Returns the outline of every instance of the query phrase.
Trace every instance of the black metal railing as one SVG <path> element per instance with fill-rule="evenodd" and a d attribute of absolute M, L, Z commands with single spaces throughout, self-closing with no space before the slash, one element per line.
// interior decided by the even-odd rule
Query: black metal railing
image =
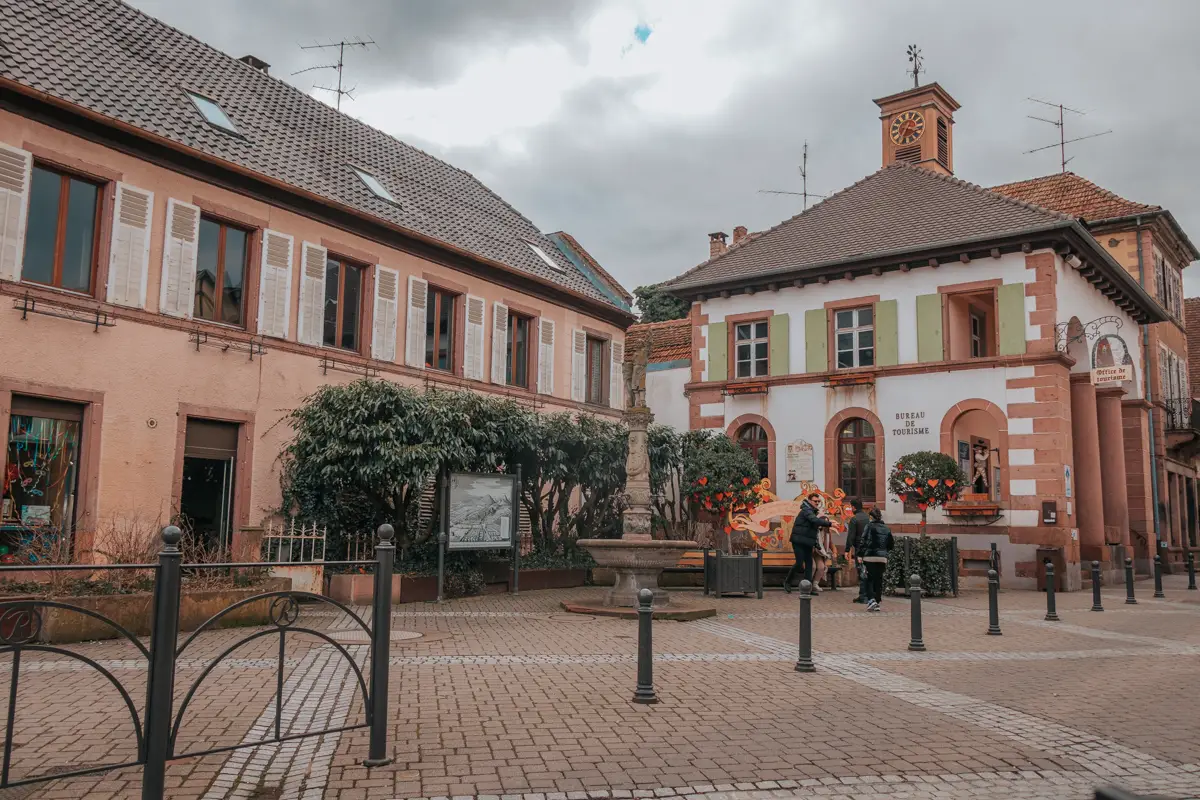
<path fill-rule="evenodd" d="M 41 575 L 61 571 L 153 570 L 154 574 L 153 619 L 149 647 L 116 621 L 92 610 L 53 600 L 25 599 L 0 602 L 0 655 L 12 655 L 0 789 L 138 766 L 143 767 L 142 800 L 162 800 L 168 761 L 370 727 L 368 756 L 363 762 L 367 767 L 387 764 L 387 712 L 391 585 L 394 561 L 393 530 L 388 524 L 379 527 L 375 560 L 335 562 L 343 565 L 374 568 L 373 618 L 369 626 L 344 604 L 323 596 L 301 591 L 269 591 L 235 602 L 208 619 L 178 645 L 182 570 L 275 567 L 269 562 L 181 564 L 180 529 L 171 525 L 162 531 L 163 546 L 157 564 L 117 565 L 0 566 L 0 574 L 17 572 Z M 80 661 L 102 675 L 118 692 L 128 709 L 137 746 L 136 759 L 14 779 L 10 776 L 22 655 L 31 652 L 51 653 Z M 278 647 L 273 735 L 259 740 L 204 750 L 176 752 L 178 736 L 193 697 L 218 664 L 247 643 L 277 635 Z M 301 733 L 284 733 L 283 725 L 285 649 L 288 636 L 309 635 L 334 648 L 353 670 L 364 706 L 363 722 Z M 140 716 L 127 688 L 102 664 L 71 650 L 41 642 L 44 609 L 63 609 L 99 620 L 132 645 L 146 662 L 147 687 L 144 714 Z M 178 711 L 174 712 L 176 662 L 201 633 L 211 630 L 227 615 L 251 603 L 269 601 L 269 627 L 246 635 L 213 658 L 190 684 Z M 347 648 L 322 631 L 300 624 L 301 600 L 325 604 L 347 615 L 367 635 L 370 645 L 368 677 Z M 279 566 L 299 566 L 298 562 L 281 562 Z M 327 566 L 333 562 L 310 562 Z"/>
<path fill-rule="evenodd" d="M 1166 429 L 1174 431 L 1200 430 L 1200 419 L 1194 410 L 1193 400 L 1188 397 L 1175 397 L 1164 400 Z"/>

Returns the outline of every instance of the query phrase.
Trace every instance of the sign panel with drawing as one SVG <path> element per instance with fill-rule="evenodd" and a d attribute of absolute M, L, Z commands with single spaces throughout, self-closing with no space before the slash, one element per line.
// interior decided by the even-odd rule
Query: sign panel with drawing
<path fill-rule="evenodd" d="M 787 444 L 786 452 L 787 482 L 810 482 L 815 480 L 813 445 L 803 440 L 798 440 Z"/>
<path fill-rule="evenodd" d="M 515 476 L 500 474 L 475 474 L 455 473 L 450 475 L 447 548 L 453 550 L 509 548 L 514 544 L 518 518 L 517 507 L 518 499 Z"/>

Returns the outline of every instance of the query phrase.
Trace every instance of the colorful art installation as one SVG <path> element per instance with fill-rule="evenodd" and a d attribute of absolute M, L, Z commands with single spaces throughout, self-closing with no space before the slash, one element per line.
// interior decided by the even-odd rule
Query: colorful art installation
<path fill-rule="evenodd" d="M 747 532 L 758 548 L 768 551 L 787 551 L 790 547 L 790 536 L 795 519 L 805 498 L 814 493 L 820 498 L 817 504 L 818 514 L 827 518 L 833 523 L 832 532 L 843 533 L 847 521 L 853 516 L 853 509 L 846 500 L 845 492 L 839 488 L 830 493 L 823 490 L 814 482 L 805 481 L 800 483 L 800 493 L 792 500 L 782 500 L 770 491 L 771 481 L 765 478 L 753 487 L 761 502 L 750 510 L 734 509 L 729 512 L 727 522 L 730 529 Z M 772 528 L 772 523 L 778 521 L 778 525 Z"/>

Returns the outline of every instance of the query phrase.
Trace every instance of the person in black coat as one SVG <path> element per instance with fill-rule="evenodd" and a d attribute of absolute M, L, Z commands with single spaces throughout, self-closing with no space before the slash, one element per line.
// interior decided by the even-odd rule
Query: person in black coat
<path fill-rule="evenodd" d="M 868 514 L 864 511 L 862 501 L 854 498 L 851 502 L 854 514 L 847 524 L 847 535 L 845 550 L 847 557 L 855 559 L 850 563 L 855 563 L 859 582 L 859 592 L 853 603 L 867 603 L 869 597 L 868 584 L 866 570 L 861 559 L 862 537 L 869 522 Z"/>
<path fill-rule="evenodd" d="M 831 527 L 832 523 L 826 518 L 819 516 L 816 505 L 820 500 L 820 494 L 813 492 L 801 504 L 799 513 L 794 523 L 790 539 L 795 557 L 795 563 L 785 577 L 783 585 L 785 591 L 791 593 L 791 582 L 802 569 L 804 580 L 812 581 L 813 573 L 813 550 L 818 543 L 818 529 Z"/>
<path fill-rule="evenodd" d="M 888 527 L 883 523 L 881 510 L 877 507 L 871 510 L 869 522 L 861 538 L 861 544 L 859 552 L 866 567 L 870 591 L 867 611 L 879 612 L 882 596 L 883 580 L 889 554 L 894 545 L 893 535 Z"/>

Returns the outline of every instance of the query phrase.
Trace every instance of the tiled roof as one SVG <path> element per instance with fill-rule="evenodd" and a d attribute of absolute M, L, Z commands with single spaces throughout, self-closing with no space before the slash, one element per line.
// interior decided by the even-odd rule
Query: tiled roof
<path fill-rule="evenodd" d="M 895 164 L 884 168 L 792 218 L 703 263 L 664 285 L 667 289 L 678 291 L 824 266 L 981 239 L 996 238 L 1055 227 L 1071 221 L 1067 216 L 994 193 L 960 180 L 911 165 Z"/>
<path fill-rule="evenodd" d="M 1185 298 L 1185 326 L 1187 334 L 1188 361 L 1191 392 L 1193 397 L 1200 397 L 1200 297 Z"/>
<path fill-rule="evenodd" d="M 627 329 L 625 343 L 625 360 L 630 361 L 643 345 L 648 335 L 652 335 L 651 342 L 650 363 L 659 363 L 691 359 L 691 344 L 692 326 L 689 318 L 655 323 L 634 324 Z"/>
<path fill-rule="evenodd" d="M 1144 213 L 1162 211 L 1161 207 L 1143 204 L 1127 200 L 1071 172 L 1065 172 L 992 187 L 991 191 L 1092 222 Z"/>
<path fill-rule="evenodd" d="M 0 0 L 0 76 L 276 180 L 302 189 L 416 233 L 531 274 L 607 304 L 614 305 L 531 222 L 468 173 L 339 112 L 291 86 L 116 0 Z M 242 135 L 237 137 L 207 124 L 184 92 L 184 87 L 217 101 Z M 351 163 L 375 175 L 398 202 L 397 206 L 373 195 L 350 168 Z M 553 269 L 529 248 L 535 242 L 562 270 Z"/>

